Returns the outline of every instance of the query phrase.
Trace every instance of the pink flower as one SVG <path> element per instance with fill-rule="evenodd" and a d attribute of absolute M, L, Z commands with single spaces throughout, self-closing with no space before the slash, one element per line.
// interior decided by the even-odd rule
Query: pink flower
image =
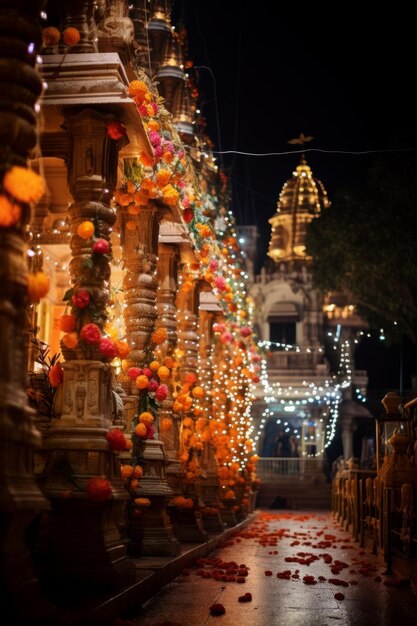
<path fill-rule="evenodd" d="M 114 358 L 117 356 L 118 352 L 117 346 L 115 342 L 112 340 L 108 338 L 103 338 L 100 342 L 99 347 L 100 351 L 104 357 L 109 358 Z"/>
<path fill-rule="evenodd" d="M 155 147 L 154 148 L 154 154 L 155 158 L 159 158 L 162 157 L 163 153 L 163 149 L 161 146 L 157 146 Z"/>
<path fill-rule="evenodd" d="M 105 254 L 109 253 L 110 249 L 110 245 L 108 241 L 104 239 L 101 238 L 96 240 L 93 246 L 93 252 L 97 254 Z"/>
<path fill-rule="evenodd" d="M 209 264 L 209 267 L 211 271 L 215 271 L 218 267 L 218 261 L 216 259 L 212 259 Z"/>
<path fill-rule="evenodd" d="M 158 383 L 155 379 L 151 379 L 149 382 L 148 386 L 148 390 L 151 392 L 155 392 L 158 388 Z"/>
<path fill-rule="evenodd" d="M 250 327 L 246 326 L 241 329 L 240 333 L 242 337 L 247 337 L 251 335 L 252 333 L 252 331 Z"/>
<path fill-rule="evenodd" d="M 189 208 L 190 204 L 190 202 L 188 196 L 184 196 L 182 200 L 182 204 L 184 208 Z"/>
<path fill-rule="evenodd" d="M 142 117 L 146 117 L 148 116 L 148 112 L 146 106 L 147 105 L 142 104 L 138 106 L 137 105 L 137 109 L 139 113 Z"/>
<path fill-rule="evenodd" d="M 149 133 L 149 139 L 152 146 L 155 147 L 160 146 L 161 142 L 161 138 L 159 134 L 155 131 L 152 131 L 152 129 Z"/>
<path fill-rule="evenodd" d="M 167 141 L 164 143 L 164 147 L 165 151 L 167 151 L 173 154 L 175 150 L 172 141 Z"/>
<path fill-rule="evenodd" d="M 221 276 L 216 276 L 214 280 L 215 287 L 220 291 L 224 291 L 226 288 L 226 283 L 225 279 Z"/>
<path fill-rule="evenodd" d="M 261 356 L 258 354 L 253 354 L 252 356 L 252 360 L 254 363 L 258 363 L 261 359 Z"/>
<path fill-rule="evenodd" d="M 128 369 L 127 373 L 128 377 L 134 380 L 139 376 L 143 374 L 143 369 L 135 367 L 132 367 Z"/>
<path fill-rule="evenodd" d="M 184 157 L 184 151 L 180 149 L 179 151 L 178 149 L 177 155 L 179 159 L 180 157 L 180 159 Z"/>
<path fill-rule="evenodd" d="M 155 396 L 158 401 L 162 401 L 165 400 L 168 394 L 168 388 L 166 384 L 160 384 L 156 391 L 156 396 Z"/>
<path fill-rule="evenodd" d="M 152 378 L 153 374 L 152 370 L 149 368 L 144 368 L 143 371 L 143 375 L 150 379 Z"/>
<path fill-rule="evenodd" d="M 95 324 L 91 323 L 83 326 L 80 333 L 81 338 L 85 343 L 90 344 L 99 344 L 101 339 L 101 333 L 99 327 Z"/>
<path fill-rule="evenodd" d="M 157 115 L 159 110 L 159 109 L 158 105 L 154 102 L 151 102 L 150 105 L 152 108 L 154 112 L 154 115 Z"/>
<path fill-rule="evenodd" d="M 232 341 L 233 337 L 231 333 L 227 331 L 221 335 L 220 339 L 222 343 L 229 343 Z"/>
<path fill-rule="evenodd" d="M 79 289 L 73 293 L 72 298 L 71 298 L 74 305 L 75 306 L 80 309 L 84 309 L 90 304 L 91 300 L 91 296 L 89 292 L 87 290 L 83 289 Z"/>
<path fill-rule="evenodd" d="M 213 326 L 213 331 L 216 333 L 223 333 L 226 329 L 226 325 L 223 323 L 214 323 Z"/>

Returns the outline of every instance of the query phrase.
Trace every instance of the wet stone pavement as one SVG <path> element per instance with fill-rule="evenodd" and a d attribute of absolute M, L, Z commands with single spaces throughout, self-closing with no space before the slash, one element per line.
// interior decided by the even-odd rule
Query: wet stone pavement
<path fill-rule="evenodd" d="M 197 560 L 193 567 L 185 571 L 146 603 L 134 617 L 127 620 L 117 620 L 116 624 L 148 626 L 332 626 L 336 624 L 358 626 L 417 626 L 417 587 L 396 575 L 386 576 L 382 560 L 361 547 L 333 519 L 331 514 L 288 512 L 259 512 L 255 521 L 206 558 Z M 218 605 L 219 614 L 213 615 L 213 605 Z"/>

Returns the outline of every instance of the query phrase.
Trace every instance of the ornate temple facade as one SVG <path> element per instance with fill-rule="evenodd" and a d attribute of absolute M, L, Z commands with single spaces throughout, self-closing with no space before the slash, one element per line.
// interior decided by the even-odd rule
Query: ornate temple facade
<path fill-rule="evenodd" d="M 336 294 L 324 297 L 313 287 L 312 260 L 306 253 L 305 239 L 308 224 L 330 205 L 324 185 L 314 175 L 303 156 L 289 180 L 283 185 L 277 204 L 277 211 L 269 220 L 271 231 L 267 260 L 257 276 L 252 271 L 249 292 L 254 302 L 254 328 L 265 354 L 265 363 L 254 409 L 256 415 L 258 452 L 261 457 L 276 457 L 279 436 L 286 444 L 284 456 L 322 459 L 335 436 L 338 421 L 340 428 L 337 435 L 343 439 L 343 454 L 347 460 L 354 455 L 353 444 L 354 430 L 357 426 L 349 412 L 360 418 L 370 414 L 350 397 L 353 384 L 365 394 L 367 373 L 354 371 L 351 339 L 356 331 L 364 326 L 349 303 L 336 306 Z M 245 241 L 254 243 L 257 231 L 246 228 L 245 232 L 239 229 Z M 251 270 L 256 245 L 245 244 Z M 329 346 L 336 348 L 334 357 L 329 361 Z"/>
<path fill-rule="evenodd" d="M 2 601 L 19 624 L 44 623 L 62 600 L 62 589 L 81 586 L 90 593 L 114 593 L 135 583 L 136 570 L 133 559 L 148 555 L 172 557 L 179 554 L 182 542 L 199 543 L 244 519 L 254 506 L 255 462 L 250 425 L 254 383 L 258 376 L 250 306 L 244 286 L 246 275 L 229 205 L 228 182 L 216 164 L 198 107 L 198 88 L 184 33 L 174 31 L 169 0 L 129 3 L 124 0 L 29 2 L 1 2 L 2 81 L 12 86 L 2 95 L 0 220 L 2 296 L 1 327 L 3 358 L 0 373 L 1 404 L 2 560 Z"/>

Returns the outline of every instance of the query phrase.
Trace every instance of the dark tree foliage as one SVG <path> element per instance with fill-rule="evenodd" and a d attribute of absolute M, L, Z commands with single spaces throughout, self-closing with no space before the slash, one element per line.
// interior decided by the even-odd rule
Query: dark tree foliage
<path fill-rule="evenodd" d="M 357 306 L 358 312 L 369 324 L 371 328 L 383 328 L 388 338 L 392 340 L 403 334 L 417 345 L 417 152 L 396 152 L 380 157 L 371 165 L 366 182 L 361 189 L 338 194 L 330 207 L 309 226 L 307 237 L 307 251 L 313 258 L 313 274 L 316 287 L 325 292 L 337 291 L 349 294 Z"/>

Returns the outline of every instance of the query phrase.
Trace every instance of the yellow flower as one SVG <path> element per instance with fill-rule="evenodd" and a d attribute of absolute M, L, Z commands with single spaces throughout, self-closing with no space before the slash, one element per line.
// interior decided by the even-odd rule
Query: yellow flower
<path fill-rule="evenodd" d="M 178 192 L 172 185 L 168 184 L 162 190 L 163 198 L 165 203 L 174 208 L 177 204 L 179 199 L 179 194 Z"/>
<path fill-rule="evenodd" d="M 27 203 L 39 201 L 45 192 L 45 186 L 44 179 L 34 171 L 20 166 L 13 166 L 5 175 L 3 181 L 4 188 L 16 199 Z"/>
<path fill-rule="evenodd" d="M 167 185 L 171 177 L 171 174 L 169 170 L 165 169 L 161 169 L 157 172 L 156 176 L 156 180 L 157 186 L 161 189 Z"/>

